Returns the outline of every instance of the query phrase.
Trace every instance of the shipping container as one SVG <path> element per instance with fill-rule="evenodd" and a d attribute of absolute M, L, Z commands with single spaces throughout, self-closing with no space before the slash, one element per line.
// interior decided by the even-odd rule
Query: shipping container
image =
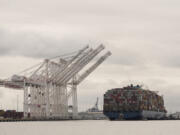
<path fill-rule="evenodd" d="M 140 85 L 133 86 L 132 83 L 131 85 L 121 88 L 117 88 L 109 90 L 104 94 L 104 103 L 103 110 L 104 114 L 112 120 L 121 119 L 160 119 L 166 116 L 166 110 L 164 106 L 164 102 L 163 97 L 157 94 L 157 92 L 143 89 Z"/>

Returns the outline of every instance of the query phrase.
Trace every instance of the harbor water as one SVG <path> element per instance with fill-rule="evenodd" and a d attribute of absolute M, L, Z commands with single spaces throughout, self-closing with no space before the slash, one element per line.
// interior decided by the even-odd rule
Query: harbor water
<path fill-rule="evenodd" d="M 98 120 L 83 120 L 79 121 L 54 121 L 48 122 L 50 121 L 44 122 L 1 122 L 0 125 L 0 135 L 61 135 L 113 135 L 173 135 L 179 135 L 180 133 L 180 121 L 176 120 L 162 121 L 118 121 Z"/>

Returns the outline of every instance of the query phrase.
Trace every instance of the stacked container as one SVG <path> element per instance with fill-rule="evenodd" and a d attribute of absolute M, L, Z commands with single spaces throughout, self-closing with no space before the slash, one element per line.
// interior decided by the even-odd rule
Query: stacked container
<path fill-rule="evenodd" d="M 125 112 L 140 112 L 145 110 L 148 111 L 166 112 L 164 105 L 163 97 L 158 95 L 157 92 L 141 89 L 143 88 L 138 85 L 136 86 L 131 85 L 126 87 L 109 90 L 104 94 L 104 102 L 103 111 L 106 112 L 120 112 L 118 113 Z"/>

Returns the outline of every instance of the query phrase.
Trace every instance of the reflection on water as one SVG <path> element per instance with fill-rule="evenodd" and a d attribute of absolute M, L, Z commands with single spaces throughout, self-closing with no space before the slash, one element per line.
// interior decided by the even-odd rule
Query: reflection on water
<path fill-rule="evenodd" d="M 0 123 L 0 135 L 180 135 L 180 121 L 122 121 L 94 120 L 95 121 L 91 120 L 87 121 L 62 121 L 56 122 L 58 121 L 46 122 L 8 122 Z"/>

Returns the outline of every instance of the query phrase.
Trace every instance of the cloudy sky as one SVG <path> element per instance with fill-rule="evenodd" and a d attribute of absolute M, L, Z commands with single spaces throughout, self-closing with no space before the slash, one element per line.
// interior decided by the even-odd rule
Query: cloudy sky
<path fill-rule="evenodd" d="M 75 1 L 65 0 L 0 0 L 0 78 L 6 78 L 30 66 L 35 64 L 44 59 L 73 51 L 79 49 L 88 44 L 94 47 L 102 43 L 106 46 L 106 49 L 111 51 L 113 55 L 85 80 L 78 88 L 78 94 L 79 110 L 84 110 L 93 105 L 97 97 L 100 97 L 102 106 L 102 95 L 108 89 L 115 87 L 120 87 L 129 82 L 137 82 L 145 84 L 149 88 L 157 91 L 164 96 L 166 107 L 169 112 L 180 111 L 180 59 L 180 0 L 128 0 L 124 1 L 118 0 L 77 0 Z M 7 109 L 16 109 L 16 99 L 18 94 L 20 102 L 19 107 L 22 111 L 22 92 L 0 88 L 0 108 Z"/>

